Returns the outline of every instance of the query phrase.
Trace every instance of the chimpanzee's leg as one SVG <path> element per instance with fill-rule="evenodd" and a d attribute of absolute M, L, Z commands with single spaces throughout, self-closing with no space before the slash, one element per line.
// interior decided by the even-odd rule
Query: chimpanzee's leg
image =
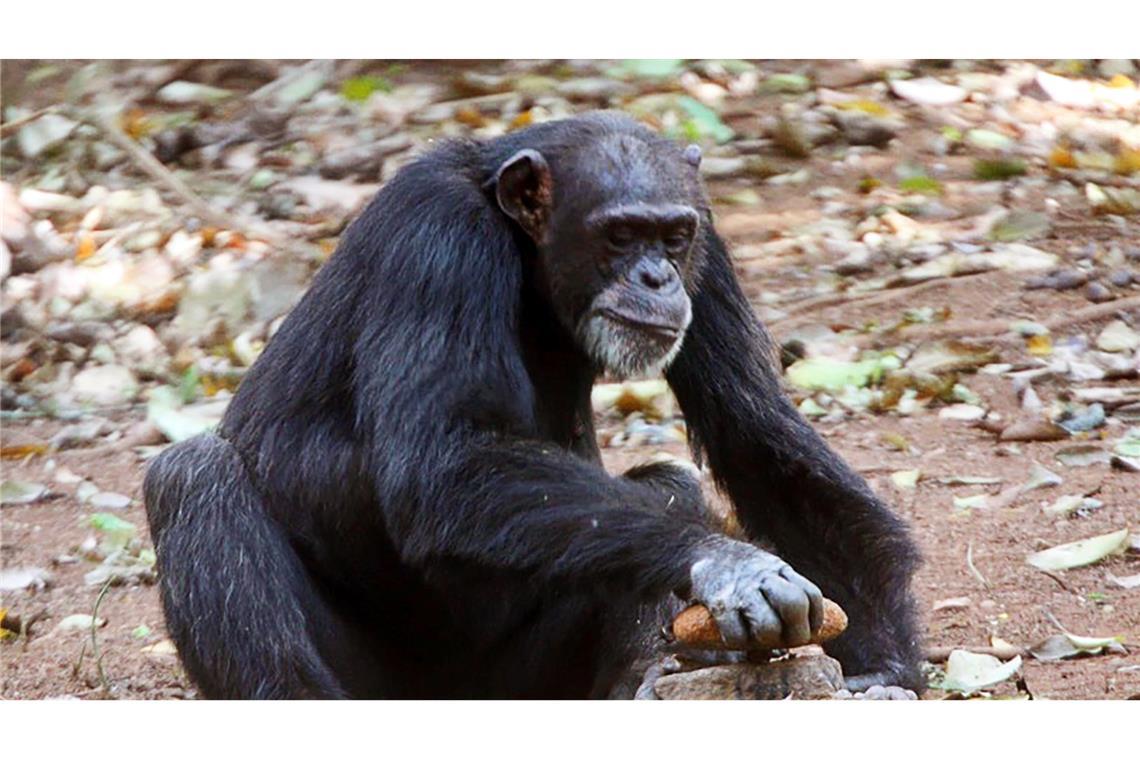
<path fill-rule="evenodd" d="M 351 630 L 328 606 L 282 530 L 267 514 L 257 490 L 236 450 L 221 437 L 205 434 L 171 447 L 151 464 L 144 483 L 145 500 L 160 571 L 160 585 L 168 629 L 190 677 L 207 698 L 331 698 L 349 696 L 350 686 L 335 674 L 344 660 L 355 660 L 357 672 L 372 665 L 363 653 L 346 649 L 353 646 Z"/>

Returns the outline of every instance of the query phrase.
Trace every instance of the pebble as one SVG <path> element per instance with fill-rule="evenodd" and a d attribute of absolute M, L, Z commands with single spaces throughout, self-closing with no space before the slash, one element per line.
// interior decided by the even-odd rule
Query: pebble
<path fill-rule="evenodd" d="M 1112 272 L 1109 276 L 1109 282 L 1116 287 L 1127 287 L 1134 279 L 1132 271 L 1125 269 L 1120 269 Z"/>
<path fill-rule="evenodd" d="M 1090 405 L 1085 409 L 1073 414 L 1067 418 L 1057 421 L 1060 426 L 1073 433 L 1093 430 L 1103 425 L 1106 418 L 1103 406 L 1098 403 Z"/>
<path fill-rule="evenodd" d="M 1089 277 L 1088 273 L 1074 269 L 1064 269 L 1041 276 L 1029 277 L 1025 283 L 1025 288 L 1030 290 L 1039 289 L 1068 290 L 1076 288 L 1086 283 Z"/>
<path fill-rule="evenodd" d="M 1130 327 L 1121 320 L 1114 320 L 1100 333 L 1096 340 L 1096 345 L 1100 350 L 1112 353 L 1133 351 L 1140 346 L 1140 333 Z"/>
<path fill-rule="evenodd" d="M 886 147 L 897 135 L 897 130 L 893 124 L 889 122 L 858 111 L 835 111 L 832 116 L 833 121 L 838 128 L 843 137 L 849 144 L 857 146 L 870 146 L 878 148 Z"/>
<path fill-rule="evenodd" d="M 1089 282 L 1084 291 L 1084 296 L 1093 303 L 1101 303 L 1113 300 L 1116 296 L 1104 284 L 1098 281 Z"/>
<path fill-rule="evenodd" d="M 138 383 L 133 373 L 126 367 L 119 365 L 106 365 L 83 369 L 73 379 L 71 389 L 77 401 L 97 405 L 108 405 L 121 404 L 133 400 L 139 391 Z"/>

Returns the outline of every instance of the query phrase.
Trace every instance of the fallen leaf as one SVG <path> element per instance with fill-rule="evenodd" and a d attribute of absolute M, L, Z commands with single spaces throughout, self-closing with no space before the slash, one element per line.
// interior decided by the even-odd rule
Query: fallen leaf
<path fill-rule="evenodd" d="M 886 362 L 882 359 L 868 359 L 855 362 L 847 362 L 827 357 L 814 357 L 798 360 L 787 368 L 786 373 L 788 381 L 795 386 L 808 390 L 822 390 L 836 392 L 850 386 L 863 387 L 879 379 L 892 362 L 897 365 L 897 360 Z"/>
<path fill-rule="evenodd" d="M 952 610 L 968 608 L 972 603 L 971 597 L 966 596 L 956 597 L 939 600 L 934 603 L 932 610 L 935 612 L 943 610 Z"/>
<path fill-rule="evenodd" d="M 1018 420 L 1004 429 L 999 437 L 1000 441 L 1051 441 L 1062 440 L 1070 437 L 1070 433 L 1062 427 L 1044 419 Z"/>
<path fill-rule="evenodd" d="M 48 495 L 49 491 L 47 486 L 39 483 L 10 480 L 5 480 L 0 483 L 0 504 L 15 505 L 34 503 Z"/>
<path fill-rule="evenodd" d="M 1029 555 L 1026 560 L 1028 564 L 1044 571 L 1064 570 L 1093 564 L 1110 555 L 1123 552 L 1128 546 L 1129 530 L 1125 528 L 1115 532 L 1061 545 Z"/>
<path fill-rule="evenodd" d="M 1117 577 L 1111 573 L 1107 573 L 1107 576 L 1110 581 L 1121 588 L 1130 589 L 1140 588 L 1140 574 L 1122 577 Z"/>
<path fill-rule="evenodd" d="M 974 163 L 974 177 L 980 180 L 991 181 L 1004 180 L 1024 175 L 1027 171 L 1025 163 L 1018 159 L 977 159 Z"/>
<path fill-rule="evenodd" d="M 1110 452 L 1093 445 L 1084 444 L 1065 448 L 1055 451 L 1054 457 L 1063 464 L 1073 467 L 1084 467 L 1096 464 L 1107 464 L 1111 457 Z"/>
<path fill-rule="evenodd" d="M 987 654 L 977 654 L 964 650 L 955 650 L 950 653 L 946 667 L 945 675 L 937 687 L 944 690 L 955 691 L 967 696 L 1007 680 L 1020 670 L 1022 663 L 1021 656 L 1016 656 L 1004 665 L 998 658 Z"/>
<path fill-rule="evenodd" d="M 1063 483 L 1063 478 L 1045 468 L 1036 462 L 1033 461 L 1028 480 L 1021 487 L 1021 492 L 1023 493 L 1042 488 L 1057 486 Z"/>
<path fill-rule="evenodd" d="M 1140 191 L 1130 188 L 1101 187 L 1091 182 L 1086 184 L 1085 189 L 1086 198 L 1094 214 L 1107 214 L 1128 215 L 1140 212 Z"/>
<path fill-rule="evenodd" d="M 1103 652 L 1126 653 L 1125 648 L 1121 644 L 1123 637 L 1111 637 L 1103 638 L 1076 636 L 1068 633 L 1060 633 L 1052 635 L 1028 648 L 1028 652 L 1036 659 L 1043 661 L 1055 661 L 1083 655 L 1095 655 Z"/>
<path fill-rule="evenodd" d="M 76 631 L 89 631 L 92 627 L 99 628 L 106 625 L 106 620 L 101 618 L 96 618 L 88 614 L 74 614 L 64 617 L 56 626 L 56 630 L 67 632 Z"/>
<path fill-rule="evenodd" d="M 140 652 L 148 656 L 161 657 L 165 657 L 177 655 L 177 650 L 172 640 L 168 639 L 164 639 L 154 644 L 140 648 Z"/>
<path fill-rule="evenodd" d="M 1067 516 L 1078 511 L 1088 511 L 1102 507 L 1104 502 L 1079 494 L 1074 495 L 1063 495 L 1050 504 L 1043 507 L 1043 512 L 1047 515 L 1055 517 Z"/>
<path fill-rule="evenodd" d="M 45 588 L 52 583 L 53 578 L 50 572 L 43 568 L 26 566 L 6 567 L 0 570 L 0 592 L 16 591 L 31 588 L 38 590 Z"/>
<path fill-rule="evenodd" d="M 890 82 L 890 89 L 896 96 L 913 103 L 934 106 L 943 106 L 961 102 L 968 96 L 968 92 L 963 88 L 953 85 L 946 84 L 929 76 L 907 80 L 897 79 Z"/>
<path fill-rule="evenodd" d="M 909 490 L 915 488 L 920 476 L 920 470 L 915 469 L 913 470 L 903 470 L 892 472 L 890 478 L 893 484 L 898 488 L 902 490 Z"/>

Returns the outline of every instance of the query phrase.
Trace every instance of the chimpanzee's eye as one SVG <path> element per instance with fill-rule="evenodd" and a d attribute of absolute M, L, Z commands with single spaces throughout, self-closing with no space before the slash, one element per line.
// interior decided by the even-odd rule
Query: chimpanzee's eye
<path fill-rule="evenodd" d="M 664 243 L 667 250 L 671 253 L 678 253 L 684 250 L 689 245 L 689 238 L 683 234 L 672 234 L 665 238 Z"/>
<path fill-rule="evenodd" d="M 629 247 L 635 241 L 635 236 L 632 229 L 625 225 L 618 225 L 609 229 L 608 234 L 608 240 L 611 246 L 621 249 Z"/>

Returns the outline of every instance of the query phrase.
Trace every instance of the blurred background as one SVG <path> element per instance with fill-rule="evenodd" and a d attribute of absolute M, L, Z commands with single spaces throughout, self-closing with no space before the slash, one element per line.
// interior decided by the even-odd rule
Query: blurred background
<path fill-rule="evenodd" d="M 0 542 L 3 696 L 193 697 L 163 631 L 139 487 L 146 460 L 164 446 L 213 426 L 246 371 L 364 203 L 403 165 L 443 137 L 483 139 L 590 109 L 617 108 L 678 140 L 698 143 L 719 229 L 731 245 L 746 293 L 781 345 L 787 384 L 801 410 L 913 525 L 928 557 L 917 589 L 926 609 L 935 696 L 973 693 L 942 666 L 951 647 L 969 647 L 994 659 L 979 677 L 994 694 L 1119 699 L 1140 694 L 1140 538 L 1140 336 L 1140 70 L 1136 60 L 527 60 L 523 61 L 54 61 L 5 60 L 0 71 L 0 274 L 2 285 L 3 538 Z M 662 380 L 598 386 L 599 444 L 612 471 L 663 451 L 686 452 L 685 424 Z"/>

